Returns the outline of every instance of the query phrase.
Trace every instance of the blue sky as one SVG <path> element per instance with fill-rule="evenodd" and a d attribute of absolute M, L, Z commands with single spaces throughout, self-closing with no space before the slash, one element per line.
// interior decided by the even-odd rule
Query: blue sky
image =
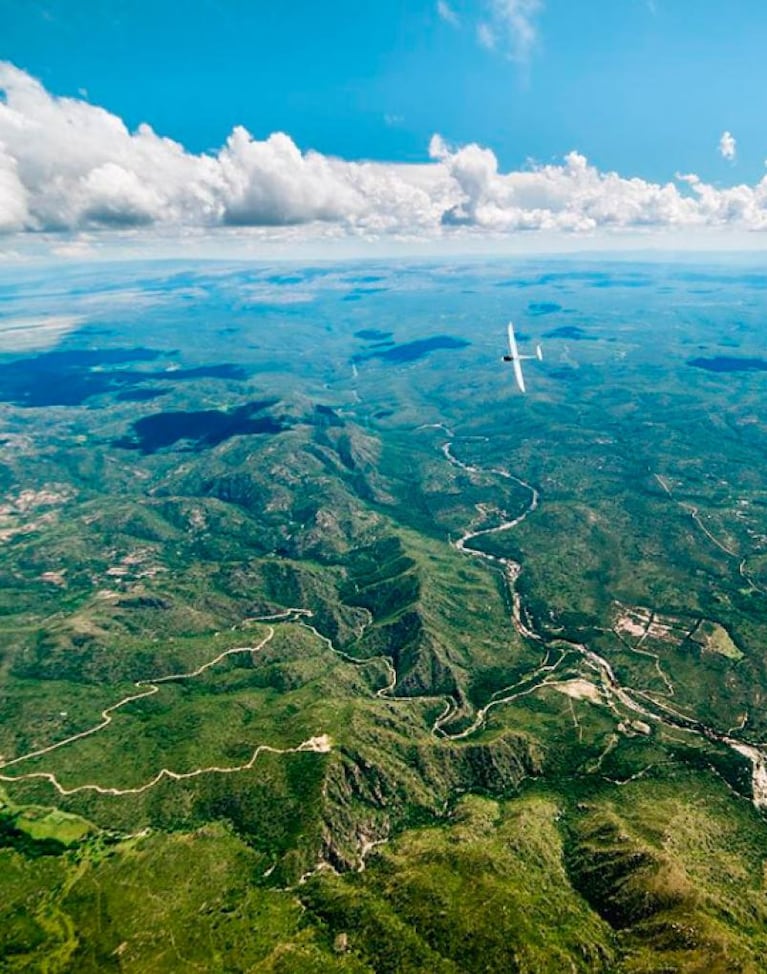
<path fill-rule="evenodd" d="M 0 57 L 30 72 L 58 95 L 86 91 L 89 100 L 123 117 L 131 128 L 143 120 L 197 152 L 219 147 L 237 123 L 261 138 L 278 129 L 288 132 L 300 146 L 346 157 L 417 161 L 426 159 L 429 137 L 436 131 L 455 144 L 476 141 L 492 148 L 505 168 L 518 167 L 531 157 L 546 163 L 575 147 L 600 168 L 660 181 L 690 169 L 710 181 L 755 180 L 763 173 L 767 147 L 759 96 L 767 83 L 767 10 L 758 0 L 740 0 L 727 6 L 707 0 L 549 0 L 530 18 L 538 36 L 523 63 L 510 57 L 510 43 L 489 51 L 477 41 L 477 27 L 490 19 L 490 4 L 481 0 L 450 0 L 456 23 L 442 19 L 433 0 L 390 0 L 386 3 L 351 0 L 298 0 L 283 4 L 253 0 L 24 0 L 0 0 Z M 715 147 L 726 128 L 737 137 L 738 153 L 734 165 L 721 158 Z"/>
<path fill-rule="evenodd" d="M 300 238 L 372 240 L 509 240 L 536 233 L 578 237 L 668 234 L 667 245 L 685 247 L 703 234 L 744 233 L 749 247 L 767 243 L 767 141 L 759 98 L 767 83 L 767 11 L 762 0 L 738 0 L 727 7 L 711 0 L 365 0 L 294 0 L 293 4 L 236 0 L 0 0 L 0 234 L 145 234 L 253 234 L 290 246 Z"/>

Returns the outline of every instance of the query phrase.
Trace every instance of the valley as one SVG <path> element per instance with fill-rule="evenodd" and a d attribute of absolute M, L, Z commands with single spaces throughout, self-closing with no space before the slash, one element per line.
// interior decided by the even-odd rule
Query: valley
<path fill-rule="evenodd" d="M 125 268 L 107 273 L 149 297 L 115 324 L 108 296 L 58 347 L 32 349 L 0 365 L 1 452 L 0 855 L 3 861 L 1 959 L 7 970 L 246 971 L 758 971 L 763 950 L 766 778 L 767 499 L 760 472 L 765 394 L 759 369 L 710 370 L 689 357 L 718 348 L 724 328 L 746 361 L 758 354 L 761 295 L 752 273 L 663 263 L 623 266 L 530 261 L 510 270 L 503 264 L 320 266 L 290 276 L 266 267 Z M 494 324 L 512 304 L 546 353 L 522 398 L 499 361 L 504 334 Z M 6 295 L 7 306 L 78 315 L 81 295 L 99 293 L 83 269 L 56 295 L 34 282 Z M 720 300 L 698 294 L 702 274 Z"/>

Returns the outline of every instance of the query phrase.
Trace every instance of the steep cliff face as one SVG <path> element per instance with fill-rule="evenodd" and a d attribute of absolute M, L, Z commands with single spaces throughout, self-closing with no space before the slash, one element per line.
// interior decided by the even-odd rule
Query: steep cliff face
<path fill-rule="evenodd" d="M 461 680 L 444 644 L 444 635 L 431 625 L 424 605 L 424 570 L 415 558 L 411 556 L 401 538 L 392 534 L 369 546 L 356 550 L 348 563 L 346 584 L 341 592 L 342 599 L 350 604 L 364 607 L 370 614 L 370 623 L 354 646 L 354 651 L 364 655 L 384 655 L 391 659 L 397 674 L 397 680 L 392 693 L 403 696 L 457 696 Z"/>
<path fill-rule="evenodd" d="M 615 974 L 621 969 L 612 931 L 570 886 L 563 867 L 562 838 L 557 824 L 561 811 L 555 801 L 537 798 L 502 802 L 466 795 L 439 826 L 411 829 L 376 852 L 361 875 L 318 875 L 310 881 L 301 894 L 309 916 L 322 922 L 374 971 L 432 971 L 444 974 L 466 974 L 479 970 L 496 974 L 539 974 L 543 971 L 573 971 L 594 974 Z"/>
<path fill-rule="evenodd" d="M 434 524 L 443 537 L 433 550 L 423 547 L 431 542 L 396 519 L 395 492 L 402 487 L 379 469 L 380 441 L 327 409 L 317 412 L 304 405 L 290 419 L 304 421 L 255 452 L 249 444 L 230 442 L 165 476 L 152 493 L 171 538 L 192 526 L 196 531 L 196 551 L 204 556 L 215 542 L 218 559 L 241 539 L 246 541 L 253 561 L 219 571 L 220 582 L 251 616 L 292 608 L 312 610 L 313 624 L 342 650 L 356 657 L 386 656 L 397 672 L 394 696 L 448 696 L 459 702 L 466 699 L 473 638 L 471 616 L 461 610 L 455 583 L 462 584 L 454 566 L 446 576 L 440 561 L 452 552 L 445 546 L 446 534 Z M 187 511 L 193 498 L 200 510 Z"/>
<path fill-rule="evenodd" d="M 124 747 L 138 746 L 144 762 L 136 771 L 136 784 L 152 780 L 159 767 L 230 766 L 245 762 L 261 742 L 289 751 L 320 732 L 333 742 L 329 755 L 261 756 L 253 773 L 221 779 L 207 774 L 170 786 L 165 781 L 121 802 L 118 809 L 100 792 L 80 792 L 65 802 L 102 824 L 117 821 L 164 828 L 174 815 L 186 828 L 222 818 L 250 843 L 262 843 L 270 801 L 283 811 L 267 828 L 276 863 L 274 882 L 293 882 L 322 858 L 352 868 L 370 843 L 415 821 L 442 815 L 457 794 L 474 790 L 507 795 L 540 766 L 540 754 L 525 736 L 500 729 L 480 743 L 454 742 L 433 733 L 434 722 L 449 704 L 460 713 L 473 712 L 468 675 L 477 649 L 495 665 L 508 648 L 500 637 L 509 630 L 493 577 L 439 539 L 426 538 L 397 520 L 387 478 L 378 470 L 380 441 L 334 415 L 304 411 L 310 422 L 291 414 L 292 428 L 265 442 L 232 439 L 209 450 L 185 453 L 182 464 L 162 457 L 141 498 L 114 496 L 77 522 L 80 557 L 90 570 L 89 591 L 71 600 L 72 610 L 25 640 L 11 660 L 17 677 L 36 679 L 53 692 L 60 681 L 125 684 L 193 672 L 201 675 L 163 685 L 162 691 L 123 712 L 115 725 L 125 736 Z M 224 650 L 270 639 L 253 657 L 243 653 L 206 668 Z M 477 640 L 477 607 L 498 603 L 498 611 Z M 191 725 L 211 754 L 197 760 L 194 744 L 184 750 L 185 735 Z M 70 729 L 62 706 L 60 738 L 90 726 L 85 718 Z M 143 737 L 131 719 L 135 711 L 157 731 Z M 15 754 L 31 747 L 19 735 L 7 743 Z M 38 781 L 27 788 L 45 800 L 46 786 Z M 226 719 L 220 721 L 213 700 L 226 702 Z M 171 791 L 178 796 L 169 815 L 163 805 Z M 89 781 L 105 773 L 97 766 Z"/>

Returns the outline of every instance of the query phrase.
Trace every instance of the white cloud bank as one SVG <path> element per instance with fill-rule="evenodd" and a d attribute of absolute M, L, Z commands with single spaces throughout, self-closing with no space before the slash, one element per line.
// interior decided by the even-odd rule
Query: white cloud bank
<path fill-rule="evenodd" d="M 236 127 L 217 155 L 195 155 L 143 125 L 131 133 L 119 118 L 82 100 L 52 96 L 31 76 L 9 64 L 0 62 L 0 230 L 9 233 L 27 231 L 78 231 L 153 226 L 164 228 L 236 226 L 274 227 L 324 225 L 343 235 L 374 237 L 401 236 L 420 238 L 446 237 L 458 233 L 488 234 L 530 230 L 588 232 L 597 230 L 732 227 L 748 230 L 767 230 L 767 177 L 757 184 L 719 189 L 690 174 L 663 185 L 595 169 L 582 154 L 572 152 L 560 163 L 501 173 L 494 153 L 473 143 L 454 150 L 436 135 L 430 143 L 430 163 L 415 165 L 350 162 L 312 152 L 301 152 L 288 135 L 277 133 L 264 140 L 254 139 L 244 128 Z"/>
<path fill-rule="evenodd" d="M 729 161 L 734 161 L 736 157 L 736 138 L 728 131 L 724 131 L 719 142 L 719 151 L 722 157 Z"/>

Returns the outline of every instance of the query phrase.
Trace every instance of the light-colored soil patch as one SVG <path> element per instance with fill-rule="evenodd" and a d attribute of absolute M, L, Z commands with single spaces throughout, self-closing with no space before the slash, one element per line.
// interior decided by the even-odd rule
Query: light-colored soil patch
<path fill-rule="evenodd" d="M 311 750 L 318 753 L 327 753 L 331 751 L 332 747 L 332 741 L 328 734 L 323 734 L 311 737 L 308 741 L 304 742 L 303 747 L 306 750 Z"/>
<path fill-rule="evenodd" d="M 9 540 L 16 536 L 33 533 L 41 528 L 56 521 L 56 515 L 52 512 L 48 512 L 35 520 L 24 523 L 18 523 L 14 526 L 5 526 L 7 523 L 0 514 L 0 540 Z"/>
<path fill-rule="evenodd" d="M 593 683 L 585 679 L 578 678 L 565 681 L 550 682 L 545 684 L 573 699 L 582 700 L 587 700 L 595 704 L 600 705 L 604 703 L 603 697 L 599 688 Z"/>
<path fill-rule="evenodd" d="M 680 643 L 688 634 L 693 621 L 669 615 L 657 615 L 651 610 L 641 606 L 630 607 L 619 605 L 613 626 L 617 635 L 637 638 L 644 647 L 647 642 L 672 643 Z"/>
<path fill-rule="evenodd" d="M 65 571 L 45 571 L 40 576 L 40 580 L 47 583 L 62 587 L 66 587 Z"/>
<path fill-rule="evenodd" d="M 614 628 L 618 633 L 639 638 L 645 634 L 650 620 L 650 614 L 648 610 L 640 609 L 633 610 L 623 610 L 617 617 L 614 624 Z"/>
<path fill-rule="evenodd" d="M 681 620 L 675 619 L 671 622 L 667 616 L 665 619 L 655 618 L 648 628 L 647 633 L 648 637 L 661 640 L 670 640 L 682 638 L 688 630 L 684 626 Z"/>
<path fill-rule="evenodd" d="M 738 743 L 732 743 L 733 749 L 748 759 L 752 765 L 752 782 L 753 800 L 755 807 L 763 809 L 767 808 L 767 763 L 764 753 L 754 746 Z"/>
<path fill-rule="evenodd" d="M 618 731 L 628 736 L 634 736 L 638 734 L 645 736 L 649 736 L 652 730 L 649 724 L 643 721 L 635 719 L 630 719 L 619 723 L 617 727 Z"/>
<path fill-rule="evenodd" d="M 132 579 L 138 579 L 146 577 L 153 578 L 159 573 L 167 570 L 164 566 L 154 563 L 148 563 L 157 555 L 152 548 L 139 548 L 123 556 L 117 563 L 106 570 L 105 575 L 111 578 L 124 578 L 128 576 Z"/>
<path fill-rule="evenodd" d="M 675 616 L 656 614 L 653 620 L 653 625 L 656 625 L 668 631 L 676 631 L 677 633 L 686 634 L 689 630 L 692 623 L 691 619 L 683 619 Z"/>
<path fill-rule="evenodd" d="M 26 489 L 13 496 L 7 496 L 0 504 L 0 541 L 10 539 L 18 535 L 31 533 L 56 520 L 57 513 L 54 509 L 40 514 L 42 508 L 58 508 L 73 496 L 73 492 L 69 489 L 56 486 L 37 491 Z M 35 519 L 29 519 L 33 514 Z"/>

